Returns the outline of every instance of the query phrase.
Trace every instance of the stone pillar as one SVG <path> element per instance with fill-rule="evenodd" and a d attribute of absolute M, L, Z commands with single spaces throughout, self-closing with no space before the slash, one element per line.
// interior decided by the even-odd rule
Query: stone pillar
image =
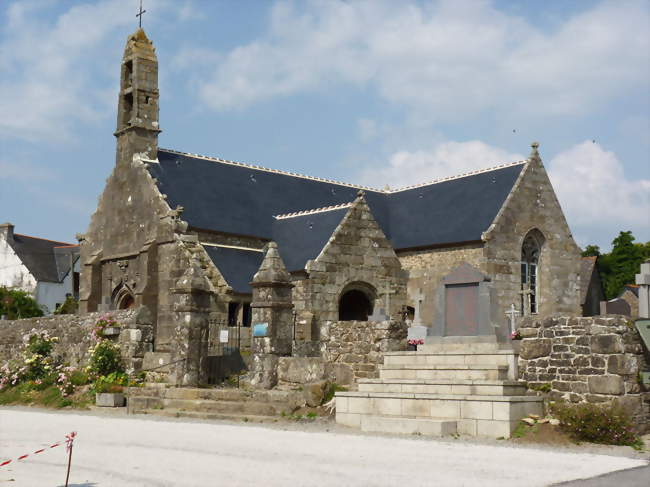
<path fill-rule="evenodd" d="M 275 242 L 270 242 L 264 259 L 251 284 L 253 291 L 253 299 L 251 304 L 252 324 L 254 331 L 256 325 L 265 326 L 266 330 L 265 336 L 252 337 L 252 349 L 254 357 L 250 384 L 264 388 L 273 388 L 277 383 L 277 357 L 291 355 L 293 336 L 293 319 L 292 286 L 290 277 L 280 256 Z"/>
<path fill-rule="evenodd" d="M 210 305 L 210 296 L 211 292 L 209 283 L 198 265 L 190 265 L 172 289 L 173 299 L 173 306 L 176 325 L 170 345 L 172 352 L 171 362 L 173 371 L 170 375 L 171 382 L 178 386 L 198 386 L 207 382 L 207 371 L 204 363 L 208 354 L 208 340 Z"/>
<path fill-rule="evenodd" d="M 650 259 L 641 264 L 640 269 L 640 273 L 636 275 L 636 282 L 639 286 L 639 318 L 650 318 Z"/>

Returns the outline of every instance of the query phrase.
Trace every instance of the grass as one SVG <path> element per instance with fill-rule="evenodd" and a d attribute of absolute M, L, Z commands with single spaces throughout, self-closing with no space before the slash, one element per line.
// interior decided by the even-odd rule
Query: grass
<path fill-rule="evenodd" d="M 94 402 L 94 395 L 85 388 L 67 397 L 62 396 L 60 391 L 55 385 L 47 385 L 43 387 L 36 386 L 32 383 L 26 382 L 13 387 L 0 391 L 0 405 L 32 405 L 58 409 L 68 407 L 80 409 L 87 409 L 89 405 Z"/>
<path fill-rule="evenodd" d="M 336 392 L 344 392 L 348 390 L 348 388 L 347 388 L 335 383 L 330 383 L 327 388 L 324 395 L 322 402 L 324 404 L 330 401 L 334 396 Z"/>

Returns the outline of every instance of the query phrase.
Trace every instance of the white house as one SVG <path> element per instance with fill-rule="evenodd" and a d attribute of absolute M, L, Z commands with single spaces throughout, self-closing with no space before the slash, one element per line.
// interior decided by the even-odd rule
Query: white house
<path fill-rule="evenodd" d="M 42 308 L 45 314 L 50 314 L 65 301 L 67 293 L 78 298 L 79 280 L 79 246 L 72 244 L 23 235 L 14 233 L 14 225 L 10 223 L 0 224 L 0 286 L 23 290 L 31 294 Z"/>

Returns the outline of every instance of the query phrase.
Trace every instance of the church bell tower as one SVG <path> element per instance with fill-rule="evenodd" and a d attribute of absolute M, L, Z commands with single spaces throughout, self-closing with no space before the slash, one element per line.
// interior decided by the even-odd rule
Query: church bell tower
<path fill-rule="evenodd" d="M 143 154 L 152 159 L 157 158 L 159 123 L 158 62 L 152 42 L 148 39 L 143 29 L 139 29 L 128 37 L 121 65 L 121 78 L 117 119 L 117 128 L 114 134 L 117 139 L 117 149 L 116 160 L 117 164 L 129 164 L 136 153 Z"/>

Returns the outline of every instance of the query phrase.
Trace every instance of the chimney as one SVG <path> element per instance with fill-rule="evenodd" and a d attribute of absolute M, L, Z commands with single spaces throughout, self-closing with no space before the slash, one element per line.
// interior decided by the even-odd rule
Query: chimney
<path fill-rule="evenodd" d="M 7 222 L 7 223 L 0 224 L 0 236 L 2 236 L 6 242 L 13 242 L 14 238 L 14 225 L 11 223 Z"/>

